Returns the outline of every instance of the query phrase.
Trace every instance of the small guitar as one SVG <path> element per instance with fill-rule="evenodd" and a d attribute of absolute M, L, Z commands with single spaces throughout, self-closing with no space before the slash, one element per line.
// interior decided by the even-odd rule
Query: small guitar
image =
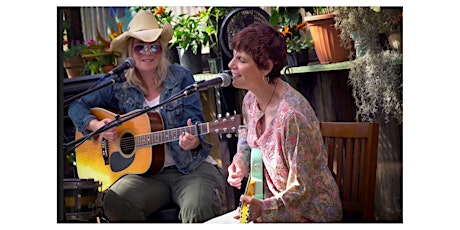
<path fill-rule="evenodd" d="M 250 174 L 246 188 L 245 195 L 254 197 L 258 199 L 263 199 L 263 169 L 262 154 L 259 148 L 251 148 L 251 167 Z M 244 224 L 249 222 L 249 214 L 250 216 L 249 205 L 245 202 L 240 203 L 240 208 L 241 212 L 240 223 Z"/>
<path fill-rule="evenodd" d="M 102 190 L 105 190 L 121 177 L 128 174 L 158 173 L 163 169 L 164 161 L 165 148 L 162 144 L 178 140 L 180 135 L 184 132 L 188 132 L 196 136 L 210 133 L 219 134 L 236 132 L 241 122 L 241 115 L 235 115 L 218 119 L 214 121 L 191 126 L 176 128 L 167 130 L 163 130 L 164 125 L 160 114 L 156 112 L 148 112 L 122 123 L 117 129 L 118 138 L 114 141 L 108 141 L 99 137 L 94 137 L 82 143 L 76 150 L 76 165 L 79 178 L 91 178 L 102 183 Z M 93 108 L 90 112 L 100 120 L 106 118 L 114 119 L 118 115 L 102 108 Z M 77 140 L 82 137 L 82 133 L 77 131 L 75 136 Z M 126 114 L 126 116 L 140 111 L 136 110 Z"/>

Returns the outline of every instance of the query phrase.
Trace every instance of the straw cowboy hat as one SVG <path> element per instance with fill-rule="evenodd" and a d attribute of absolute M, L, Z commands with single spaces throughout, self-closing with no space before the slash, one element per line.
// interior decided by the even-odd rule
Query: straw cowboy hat
<path fill-rule="evenodd" d="M 110 47 L 110 51 L 116 51 L 127 55 L 127 43 L 128 39 L 132 37 L 141 40 L 145 42 L 153 42 L 159 38 L 162 45 L 166 45 L 172 38 L 173 30 L 169 23 L 165 23 L 164 28 L 160 28 L 156 19 L 154 15 L 149 11 L 141 10 L 133 17 L 128 26 L 128 29 L 129 30 L 118 36 L 111 42 Z"/>

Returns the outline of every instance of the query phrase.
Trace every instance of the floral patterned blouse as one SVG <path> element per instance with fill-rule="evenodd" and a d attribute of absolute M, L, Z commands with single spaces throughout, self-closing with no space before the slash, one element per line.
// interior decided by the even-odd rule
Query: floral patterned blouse
<path fill-rule="evenodd" d="M 250 161 L 250 154 L 251 148 L 257 147 L 261 150 L 264 167 L 263 178 L 263 194 L 261 222 L 331 222 L 342 221 L 342 206 L 337 185 L 327 165 L 327 153 L 323 141 L 318 120 L 314 111 L 306 99 L 286 82 L 281 81 L 287 89 L 278 105 L 277 113 L 271 123 L 261 136 L 257 136 L 257 126 L 260 125 L 260 120 L 264 114 L 258 107 L 255 96 L 252 92 L 248 91 L 243 100 L 242 112 L 244 120 L 244 126 L 240 127 L 237 152 L 234 158 L 243 158 L 249 167 Z"/>

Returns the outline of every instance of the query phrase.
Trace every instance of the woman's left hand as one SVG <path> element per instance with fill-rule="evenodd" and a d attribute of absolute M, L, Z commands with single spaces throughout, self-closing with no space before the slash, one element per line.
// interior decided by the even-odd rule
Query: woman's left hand
<path fill-rule="evenodd" d="M 200 142 L 198 137 L 191 134 L 187 132 L 184 132 L 180 135 L 179 140 L 179 145 L 182 149 L 186 150 L 190 150 L 195 148 L 199 146 Z M 192 122 L 190 118 L 187 121 L 187 125 L 190 126 L 192 125 Z"/>
<path fill-rule="evenodd" d="M 249 206 L 249 222 L 254 221 L 252 222 L 257 222 L 257 220 L 261 215 L 261 213 L 262 201 L 256 198 L 250 196 L 242 195 L 240 197 L 240 202 L 242 203 L 246 202 Z"/>

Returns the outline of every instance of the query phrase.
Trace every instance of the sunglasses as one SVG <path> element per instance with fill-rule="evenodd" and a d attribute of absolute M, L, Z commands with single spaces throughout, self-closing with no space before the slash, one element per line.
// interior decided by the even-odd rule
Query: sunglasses
<path fill-rule="evenodd" d="M 136 54 L 141 55 L 146 54 L 147 50 L 149 50 L 151 54 L 157 54 L 161 53 L 162 49 L 161 45 L 157 44 L 153 45 L 149 45 L 151 46 L 145 45 L 135 45 L 133 49 Z"/>

